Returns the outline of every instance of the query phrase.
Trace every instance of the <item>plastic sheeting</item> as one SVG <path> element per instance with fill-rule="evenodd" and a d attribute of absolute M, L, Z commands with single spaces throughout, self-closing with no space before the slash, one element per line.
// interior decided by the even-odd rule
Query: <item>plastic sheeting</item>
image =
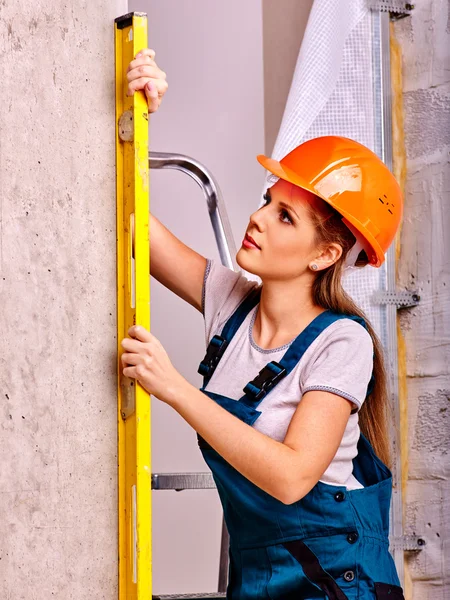
<path fill-rule="evenodd" d="M 377 152 L 375 124 L 372 37 L 372 26 L 371 11 L 366 0 L 314 0 L 297 62 L 279 133 L 272 154 L 278 161 L 299 144 L 311 138 L 326 135 L 340 135 L 352 138 Z M 382 340 L 385 338 L 385 321 L 383 308 L 370 302 L 373 293 L 385 288 L 385 267 L 378 269 L 368 266 L 351 272 L 344 279 L 344 287 L 366 313 Z M 277 179 L 268 173 L 265 188 Z"/>

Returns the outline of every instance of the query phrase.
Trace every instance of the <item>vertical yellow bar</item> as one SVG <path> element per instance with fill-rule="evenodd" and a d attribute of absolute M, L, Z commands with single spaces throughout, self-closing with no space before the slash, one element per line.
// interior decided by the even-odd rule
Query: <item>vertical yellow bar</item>
<path fill-rule="evenodd" d="M 115 20 L 116 110 L 117 245 L 118 357 L 122 351 L 120 343 L 127 334 L 129 327 L 136 323 L 150 329 L 149 242 L 148 117 L 147 104 L 144 92 L 139 92 L 130 97 L 126 96 L 128 82 L 126 77 L 127 67 L 138 51 L 147 47 L 147 16 L 141 13 L 131 13 Z M 151 419 L 149 394 L 135 381 L 124 377 L 118 360 L 118 406 L 119 570 L 119 600 L 152 600 L 151 510 Z M 131 235 L 131 224 L 134 219 L 135 240 L 133 249 Z"/>

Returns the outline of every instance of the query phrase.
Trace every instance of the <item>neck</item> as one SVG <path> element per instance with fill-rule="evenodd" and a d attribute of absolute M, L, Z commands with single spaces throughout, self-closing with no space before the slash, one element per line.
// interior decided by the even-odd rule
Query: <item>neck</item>
<path fill-rule="evenodd" d="M 314 304 L 312 294 L 312 279 L 307 282 L 298 279 L 291 282 L 281 281 L 263 281 L 260 301 L 253 328 L 253 337 L 256 343 L 264 348 L 277 347 L 289 342 L 297 336 L 315 317 L 324 312 L 323 308 Z"/>

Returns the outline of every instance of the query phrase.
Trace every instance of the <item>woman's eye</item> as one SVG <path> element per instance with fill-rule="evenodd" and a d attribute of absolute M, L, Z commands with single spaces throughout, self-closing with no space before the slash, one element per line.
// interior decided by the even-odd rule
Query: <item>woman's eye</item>
<path fill-rule="evenodd" d="M 289 214 L 285 209 L 281 209 L 279 215 L 280 213 L 280 220 L 285 223 L 293 224 L 293 220 L 291 218 Z M 263 197 L 264 202 L 262 206 L 266 206 L 271 203 L 271 198 L 269 194 L 265 193 Z"/>
<path fill-rule="evenodd" d="M 293 222 L 289 214 L 286 210 L 282 210 L 280 213 L 280 217 L 281 221 L 290 223 L 291 225 Z M 288 220 L 285 220 L 286 219 Z"/>

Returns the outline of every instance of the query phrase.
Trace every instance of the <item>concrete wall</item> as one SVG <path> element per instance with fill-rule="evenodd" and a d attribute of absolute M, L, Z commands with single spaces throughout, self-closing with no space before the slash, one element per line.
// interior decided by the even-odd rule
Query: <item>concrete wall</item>
<path fill-rule="evenodd" d="M 2 600 L 111 599 L 117 595 L 116 401 L 116 322 L 114 62 L 114 18 L 127 11 L 126 0 L 90 2 L 82 0 L 57 4 L 0 1 L 0 71 L 2 75 L 0 125 L 0 295 L 0 394 L 0 596 Z"/>
<path fill-rule="evenodd" d="M 407 163 L 406 201 L 399 266 L 399 286 L 418 291 L 422 299 L 419 308 L 402 313 L 401 324 L 406 343 L 409 429 L 409 473 L 406 495 L 405 525 L 407 533 L 422 534 L 427 543 L 424 550 L 407 558 L 411 580 L 409 598 L 416 600 L 443 600 L 450 597 L 450 511 L 448 507 L 450 466 L 449 460 L 450 442 L 450 268 L 449 264 L 450 248 L 450 211 L 449 204 L 450 176 L 449 159 L 450 137 L 450 51 L 449 3 L 442 0 L 429 0 L 416 5 L 411 17 L 398 21 L 395 25 L 395 34 L 403 53 L 403 93 Z"/>

